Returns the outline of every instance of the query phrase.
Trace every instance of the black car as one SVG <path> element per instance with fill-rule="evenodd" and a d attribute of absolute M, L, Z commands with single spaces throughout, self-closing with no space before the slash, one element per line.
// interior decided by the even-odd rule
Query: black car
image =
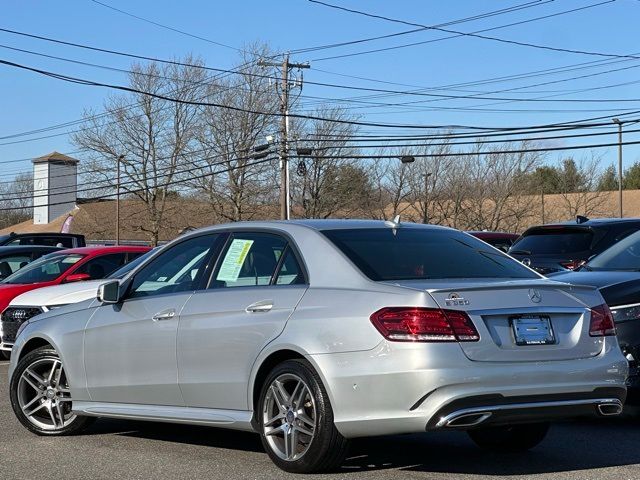
<path fill-rule="evenodd" d="M 31 245 L 17 245 L 13 246 L 0 246 L 0 281 L 12 274 L 32 261 L 37 259 L 44 255 L 63 249 L 64 248 L 53 246 Z"/>
<path fill-rule="evenodd" d="M 526 265 L 543 274 L 548 274 L 568 270 L 573 270 L 583 264 L 590 258 L 604 251 L 617 242 L 640 229 L 640 219 L 590 219 L 579 216 L 575 222 L 554 224 L 532 227 L 525 231 L 509 250 L 509 254 Z"/>
<path fill-rule="evenodd" d="M 84 235 L 79 234 L 59 233 L 54 232 L 44 233 L 24 233 L 18 234 L 13 232 L 9 234 L 0 236 L 0 246 L 25 245 L 34 245 L 57 246 L 67 248 L 72 248 L 85 247 L 86 243 Z"/>
<path fill-rule="evenodd" d="M 640 406 L 640 240 L 640 232 L 636 232 L 622 240 L 574 271 L 552 274 L 548 278 L 559 281 L 580 285 L 590 285 L 598 287 L 601 293 L 612 312 L 620 345 L 630 365 L 630 375 L 628 381 L 628 402 Z"/>

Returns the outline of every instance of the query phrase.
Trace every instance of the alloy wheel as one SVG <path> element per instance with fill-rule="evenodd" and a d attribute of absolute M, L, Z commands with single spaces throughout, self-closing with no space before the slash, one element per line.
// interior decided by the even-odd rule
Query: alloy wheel
<path fill-rule="evenodd" d="M 53 431 L 62 429 L 72 423 L 77 416 L 71 412 L 71 394 L 62 363 L 58 358 L 41 358 L 30 364 L 22 373 L 19 379 L 17 389 L 17 396 L 18 404 L 25 416 L 33 425 L 44 430 Z"/>
<path fill-rule="evenodd" d="M 316 426 L 316 404 L 310 388 L 300 377 L 291 373 L 286 373 L 277 377 L 270 385 L 264 398 L 263 407 L 263 432 L 268 443 L 274 453 L 280 458 L 287 461 L 295 461 L 300 459 L 308 450 L 313 440 Z"/>

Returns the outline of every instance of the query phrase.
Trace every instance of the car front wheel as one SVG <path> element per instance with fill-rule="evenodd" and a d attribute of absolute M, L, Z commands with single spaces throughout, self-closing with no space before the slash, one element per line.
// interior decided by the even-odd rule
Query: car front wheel
<path fill-rule="evenodd" d="M 263 385 L 256 413 L 259 423 L 263 446 L 274 463 L 283 470 L 296 473 L 310 473 L 330 470 L 339 466 L 345 455 L 347 447 L 347 441 L 337 430 L 334 424 L 332 408 L 326 391 L 318 375 L 307 361 L 295 359 L 283 362 L 274 368 Z"/>
<path fill-rule="evenodd" d="M 40 435 L 67 435 L 79 432 L 92 423 L 93 418 L 77 416 L 71 411 L 72 401 L 68 380 L 62 363 L 55 350 L 49 347 L 41 347 L 29 353 L 19 361 L 12 377 L 10 387 L 10 396 L 12 407 L 19 421 L 29 430 Z"/>
<path fill-rule="evenodd" d="M 534 447 L 543 441 L 549 429 L 549 423 L 540 423 L 536 424 L 529 424 L 488 427 L 469 430 L 467 433 L 476 444 L 482 448 L 500 452 L 520 452 L 528 450 Z"/>

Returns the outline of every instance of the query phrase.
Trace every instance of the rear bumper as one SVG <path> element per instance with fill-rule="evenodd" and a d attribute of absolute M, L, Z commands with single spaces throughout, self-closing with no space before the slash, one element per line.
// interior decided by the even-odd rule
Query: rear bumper
<path fill-rule="evenodd" d="M 309 357 L 322 377 L 332 403 L 336 427 L 346 438 L 405 433 L 415 433 L 452 427 L 438 424 L 442 418 L 456 412 L 466 415 L 468 409 L 489 413 L 483 424 L 522 423 L 599 416 L 617 412 L 625 399 L 628 364 L 614 340 L 605 343 L 601 354 L 594 357 L 571 360 L 539 362 L 470 362 L 457 344 L 419 344 L 383 342 L 372 351 L 317 355 Z M 598 405 L 613 405 L 603 411 L 598 410 Z M 464 428 L 460 422 L 455 428 Z"/>
<path fill-rule="evenodd" d="M 491 426 L 581 418 L 615 416 L 622 413 L 626 392 L 624 388 L 597 388 L 593 392 L 572 394 L 535 396 L 529 397 L 506 397 L 499 395 L 487 395 L 460 399 L 443 406 L 431 419 L 426 425 L 426 430 L 449 429 L 467 429 L 484 426 Z"/>

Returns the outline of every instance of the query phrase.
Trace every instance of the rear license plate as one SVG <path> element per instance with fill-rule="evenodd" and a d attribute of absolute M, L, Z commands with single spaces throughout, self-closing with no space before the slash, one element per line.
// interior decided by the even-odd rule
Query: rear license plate
<path fill-rule="evenodd" d="M 516 317 L 510 317 L 510 320 L 516 345 L 522 346 L 527 345 L 546 345 L 555 343 L 555 337 L 549 316 L 518 316 Z"/>

